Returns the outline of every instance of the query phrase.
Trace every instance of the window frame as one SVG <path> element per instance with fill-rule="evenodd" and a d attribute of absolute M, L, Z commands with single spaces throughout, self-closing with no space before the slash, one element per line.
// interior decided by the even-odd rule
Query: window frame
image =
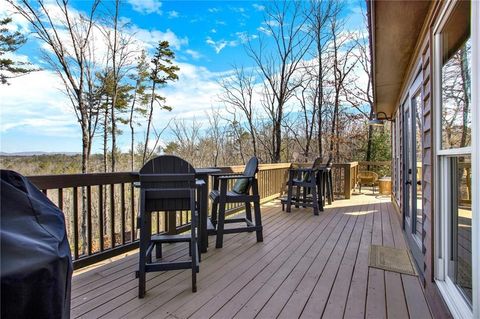
<path fill-rule="evenodd" d="M 480 287 L 480 261 L 480 200 L 479 195 L 472 197 L 472 308 L 463 297 L 457 287 L 451 280 L 447 273 L 447 252 L 449 240 L 448 219 L 449 212 L 445 209 L 451 204 L 449 200 L 450 196 L 442 196 L 442 194 L 451 194 L 453 190 L 447 176 L 449 156 L 470 155 L 472 166 L 472 194 L 480 194 L 480 134 L 480 92 L 472 89 L 472 139 L 471 146 L 453 149 L 441 149 L 441 142 L 441 108 L 442 94 L 441 89 L 442 53 L 442 41 L 441 37 L 445 24 L 455 8 L 458 0 L 446 2 L 433 28 L 433 68 L 432 72 L 433 80 L 433 103 L 432 107 L 434 119 L 432 127 L 434 139 L 433 143 L 434 171 L 434 206 L 435 218 L 434 225 L 436 232 L 434 243 L 435 261 L 435 269 L 434 274 L 437 285 L 454 318 L 465 318 L 480 317 L 480 297 L 479 293 Z M 480 69 L 479 65 L 480 47 L 480 1 L 471 1 L 471 29 L 472 71 L 471 84 L 473 88 L 480 87 Z"/>

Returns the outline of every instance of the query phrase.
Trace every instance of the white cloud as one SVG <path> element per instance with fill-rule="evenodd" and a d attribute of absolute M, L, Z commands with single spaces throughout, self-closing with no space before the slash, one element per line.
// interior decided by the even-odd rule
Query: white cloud
<path fill-rule="evenodd" d="M 253 40 L 258 38 L 258 35 L 247 35 L 249 34 L 245 31 L 240 31 L 242 32 L 236 32 L 235 34 L 239 39 L 241 43 L 245 43 L 249 41 L 249 40 Z"/>
<path fill-rule="evenodd" d="M 231 7 L 231 9 L 233 12 L 240 13 L 244 13 L 245 11 L 246 10 L 242 7 Z"/>
<path fill-rule="evenodd" d="M 212 33 L 217 33 L 217 30 L 214 28 L 209 31 Z"/>
<path fill-rule="evenodd" d="M 168 16 L 170 19 L 174 18 L 178 18 L 179 16 L 179 12 L 172 10 L 174 11 L 170 11 L 168 12 Z"/>
<path fill-rule="evenodd" d="M 219 8 L 213 7 L 211 8 L 210 9 L 209 7 L 208 12 L 213 13 L 217 13 L 221 11 Z"/>
<path fill-rule="evenodd" d="M 189 49 L 185 50 L 185 53 L 189 55 L 195 60 L 196 60 L 202 57 L 202 55 L 197 51 Z"/>
<path fill-rule="evenodd" d="M 235 40 L 228 41 L 224 39 L 218 40 L 219 41 L 214 41 L 211 37 L 207 37 L 206 39 L 206 43 L 212 47 L 213 47 L 215 51 L 217 54 L 221 52 L 226 46 L 233 47 L 238 46 L 239 42 Z"/>
<path fill-rule="evenodd" d="M 0 115 L 1 120 L 0 127 L 0 131 L 4 133 L 14 129 L 33 130 L 39 135 L 44 135 L 55 136 L 59 134 L 66 136 L 78 135 L 78 124 L 71 103 L 62 91 L 63 85 L 57 75 L 50 71 L 38 71 L 16 78 L 10 80 L 11 85 L 0 85 L 0 94 L 2 97 Z"/>
<path fill-rule="evenodd" d="M 265 10 L 265 6 L 263 5 L 256 4 L 252 4 L 252 7 L 257 11 L 263 11 Z"/>
<path fill-rule="evenodd" d="M 160 1 L 156 0 L 127 0 L 128 3 L 132 6 L 133 10 L 134 10 L 143 14 L 151 14 L 153 13 L 162 14 L 161 8 L 162 4 Z"/>
<path fill-rule="evenodd" d="M 180 50 L 182 46 L 188 45 L 188 37 L 178 37 L 172 30 L 168 29 L 164 32 L 158 30 L 152 29 L 149 30 L 140 28 L 135 25 L 130 28 L 130 32 L 135 35 L 136 38 L 144 43 L 149 49 L 156 47 L 159 41 L 165 40 L 169 42 L 170 46 L 176 50 Z"/>

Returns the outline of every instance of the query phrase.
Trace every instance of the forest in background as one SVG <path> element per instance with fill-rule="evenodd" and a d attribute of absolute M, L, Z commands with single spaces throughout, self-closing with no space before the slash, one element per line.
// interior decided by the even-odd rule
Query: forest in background
<path fill-rule="evenodd" d="M 123 2 L 119 0 L 107 2 L 93 0 L 87 12 L 72 10 L 67 0 L 46 4 L 41 1 L 8 1 L 14 10 L 29 22 L 33 32 L 30 36 L 17 34 L 19 45 L 33 35 L 44 43 L 45 49 L 40 52 L 48 65 L 62 80 L 81 129 L 82 152 L 79 156 L 49 155 L 25 157 L 1 157 L 1 168 L 16 169 L 27 175 L 90 172 L 136 171 L 148 159 L 159 154 L 174 154 L 184 158 L 196 166 L 222 166 L 242 164 L 254 154 L 264 163 L 311 161 L 320 155 L 325 160 L 331 155 L 336 162 L 363 160 L 390 160 L 390 136 L 388 123 L 382 128 L 373 128 L 366 123 L 374 116 L 370 52 L 366 24 L 364 30 L 348 31 L 344 17 L 345 4 L 340 1 L 269 1 L 264 14 L 264 29 L 255 34 L 246 35 L 244 49 L 253 66 L 235 65 L 218 82 L 222 89 L 215 104 L 204 116 L 205 120 L 177 118 L 165 123 L 153 121 L 153 113 L 169 112 L 176 105 L 174 100 L 168 100 L 161 90 L 178 79 L 179 68 L 175 63 L 175 54 L 167 41 L 160 41 L 153 53 L 146 50 L 134 35 L 127 32 L 127 23 L 121 20 Z M 117 141 L 120 134 L 130 135 L 131 145 L 127 154 L 120 151 Z M 92 144 L 99 141 L 103 147 L 103 154 L 92 154 Z M 104 39 L 102 46 L 97 48 L 99 36 Z M 1 76 L 6 82 L 9 78 L 8 73 Z M 137 138 L 139 130 L 143 132 L 143 138 Z"/>

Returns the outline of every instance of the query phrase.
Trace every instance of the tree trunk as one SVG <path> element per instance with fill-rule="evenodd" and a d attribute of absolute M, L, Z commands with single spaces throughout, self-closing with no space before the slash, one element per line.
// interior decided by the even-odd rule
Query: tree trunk
<path fill-rule="evenodd" d="M 462 88 L 464 95 L 464 107 L 462 117 L 462 132 L 460 144 L 460 147 L 464 147 L 467 146 L 468 122 L 468 116 L 470 105 L 469 96 L 469 92 L 470 76 L 468 70 L 468 62 L 467 51 L 464 47 L 460 53 L 461 58 L 460 59 L 460 64 L 462 83 Z"/>
<path fill-rule="evenodd" d="M 152 86 L 151 94 L 150 109 L 148 118 L 147 123 L 147 127 L 145 141 L 144 150 L 142 160 L 142 164 L 145 164 L 148 147 L 149 137 L 151 124 L 153 113 L 153 106 L 155 98 L 155 93 L 156 85 L 155 81 Z"/>
<path fill-rule="evenodd" d="M 136 99 L 136 90 L 135 92 L 132 104 L 130 111 L 129 125 L 131 132 L 131 148 L 130 152 L 131 166 L 131 171 L 134 171 L 134 132 L 133 117 Z"/>

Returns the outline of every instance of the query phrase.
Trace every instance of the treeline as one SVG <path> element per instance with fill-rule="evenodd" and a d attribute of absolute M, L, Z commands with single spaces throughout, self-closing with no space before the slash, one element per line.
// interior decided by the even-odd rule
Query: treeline
<path fill-rule="evenodd" d="M 131 137 L 130 170 L 134 168 L 135 132 L 140 125 L 146 133 L 140 144 L 144 145 L 141 150 L 142 162 L 153 155 L 152 148 L 147 145 L 158 143 L 157 126 L 153 121 L 154 109 L 170 110 L 165 98 L 160 93 L 161 89 L 169 83 L 178 79 L 177 73 L 180 69 L 174 63 L 175 55 L 167 41 L 160 41 L 152 54 L 146 51 L 144 44 L 139 41 L 128 30 L 129 24 L 121 18 L 121 0 L 107 1 L 93 0 L 85 11 L 77 11 L 70 6 L 68 1 L 58 1 L 52 2 L 20 0 L 22 1 L 7 0 L 17 13 L 27 20 L 32 30 L 32 35 L 42 42 L 42 59 L 59 77 L 64 85 L 63 90 L 70 102 L 81 130 L 81 141 L 82 145 L 81 168 L 82 174 L 93 170 L 90 162 L 94 140 L 101 139 L 103 146 L 103 171 L 118 171 L 117 160 L 119 156 L 118 135 L 124 133 L 118 128 L 122 125 L 128 125 Z"/>
<path fill-rule="evenodd" d="M 309 1 L 272 1 L 267 4 L 262 25 L 257 34 L 245 36 L 244 50 L 253 66 L 237 65 L 219 81 L 221 92 L 218 97 L 218 105 L 207 113 L 208 121 L 189 120 L 176 120 L 169 126 L 175 138 L 160 151 L 177 154 L 199 165 L 227 165 L 244 163 L 251 155 L 257 155 L 263 162 L 310 161 L 319 156 L 326 160 L 331 156 L 338 162 L 357 160 L 390 160 L 390 128 L 387 123 L 383 128 L 375 129 L 366 122 L 374 117 L 373 104 L 371 60 L 366 22 L 363 30 L 349 31 L 344 18 L 348 9 L 342 1 L 313 0 Z"/>
<path fill-rule="evenodd" d="M 325 159 L 331 155 L 338 162 L 352 160 L 385 160 L 390 158 L 388 126 L 375 131 L 365 123 L 373 116 L 373 105 L 371 61 L 366 28 L 352 32 L 347 29 L 345 19 L 347 8 L 343 2 L 334 0 L 288 1 L 273 1 L 266 3 L 263 22 L 257 34 L 245 34 L 242 38 L 245 54 L 250 59 L 246 65 L 235 65 L 218 82 L 220 89 L 217 100 L 203 119 L 175 119 L 168 123 L 155 123 L 152 115 L 160 110 L 168 111 L 175 107 L 175 101 L 167 101 L 161 89 L 178 78 L 179 67 L 175 65 L 175 55 L 167 41 L 160 41 L 154 52 L 149 53 L 128 29 L 128 23 L 121 18 L 122 1 L 93 0 L 84 12 L 73 10 L 65 0 L 46 4 L 42 1 L 7 0 L 17 12 L 29 22 L 34 36 L 41 40 L 46 49 L 43 53 L 44 60 L 60 77 L 81 129 L 82 137 L 82 151 L 79 172 L 136 170 L 152 156 L 162 153 L 176 154 L 187 159 L 197 166 L 217 166 L 241 164 L 254 154 L 264 162 L 307 161 L 319 156 Z M 130 149 L 128 154 L 122 154 L 118 146 L 119 134 L 129 135 Z M 103 149 L 99 165 L 97 155 L 92 155 L 93 141 L 100 141 Z M 137 132 L 145 132 L 142 139 L 136 141 Z"/>

